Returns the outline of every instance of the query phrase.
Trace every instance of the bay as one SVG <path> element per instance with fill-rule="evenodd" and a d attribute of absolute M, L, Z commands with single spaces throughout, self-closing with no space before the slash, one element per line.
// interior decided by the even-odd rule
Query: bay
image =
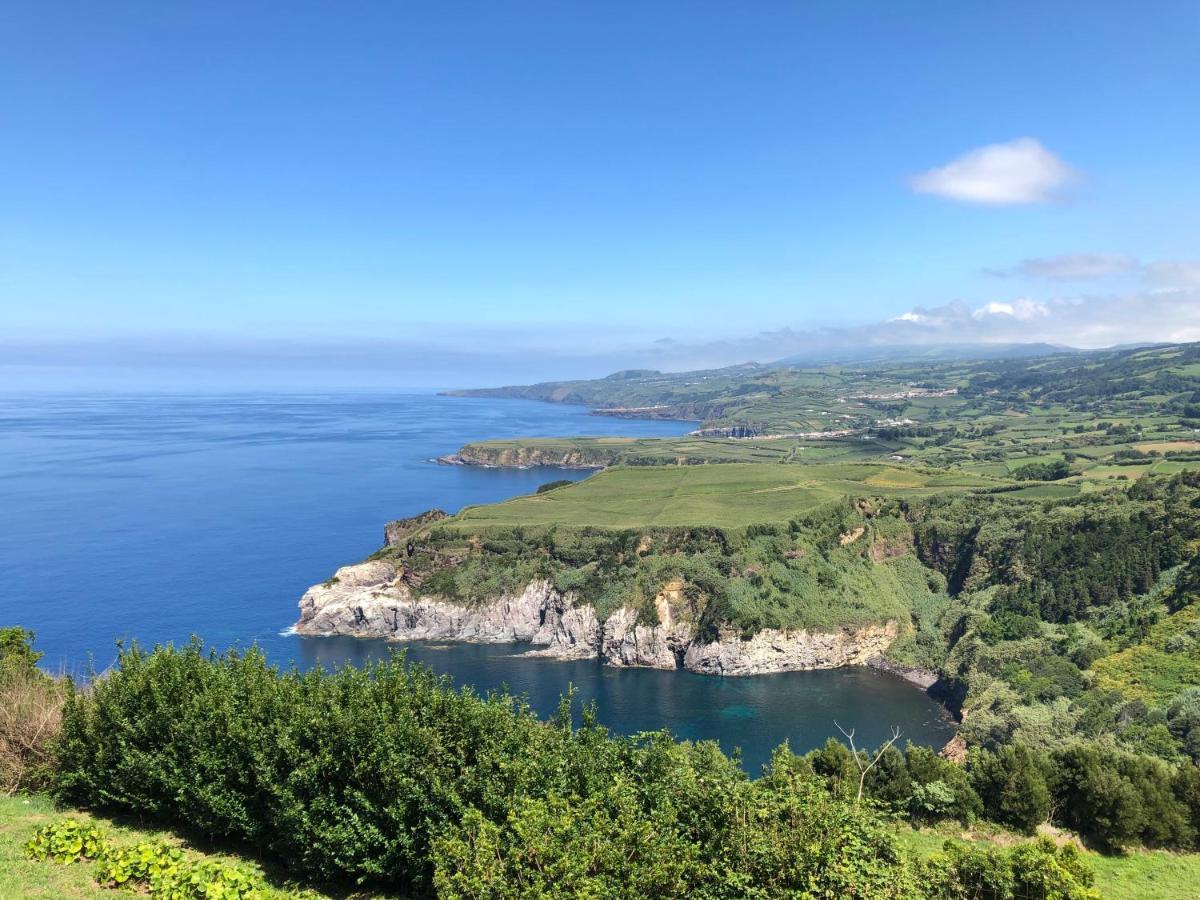
<path fill-rule="evenodd" d="M 384 522 L 437 506 L 449 511 L 533 491 L 545 481 L 588 474 L 545 469 L 503 470 L 440 466 L 430 460 L 472 441 L 490 438 L 588 434 L 646 436 L 683 434 L 690 423 L 625 420 L 590 415 L 586 409 L 525 401 L 388 394 L 0 394 L 0 622 L 34 629 L 45 667 L 55 671 L 103 670 L 115 660 L 117 642 L 184 642 L 193 635 L 218 648 L 256 644 L 280 664 L 338 666 L 392 652 L 384 642 L 288 635 L 303 590 L 380 547 Z M 952 730 L 941 708 L 921 692 L 889 676 L 857 669 L 732 679 L 521 658 L 519 646 L 413 645 L 409 657 L 486 692 L 506 684 L 547 716 L 571 684 L 582 702 L 595 702 L 600 720 L 623 734 L 667 728 L 681 738 L 714 738 L 728 750 L 739 746 L 751 771 L 784 739 L 803 751 L 836 734 L 834 719 L 874 744 L 895 724 L 914 742 L 938 747 Z"/>

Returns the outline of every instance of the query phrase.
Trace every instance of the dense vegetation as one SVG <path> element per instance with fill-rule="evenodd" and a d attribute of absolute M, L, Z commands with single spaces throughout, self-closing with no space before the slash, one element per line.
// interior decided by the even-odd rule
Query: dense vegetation
<path fill-rule="evenodd" d="M 534 579 L 550 579 L 560 591 L 570 591 L 596 606 L 602 618 L 622 605 L 636 610 L 645 622 L 657 622 L 655 598 L 667 583 L 679 582 L 684 590 L 676 614 L 713 632 L 726 625 L 750 634 L 762 628 L 831 627 L 910 619 L 913 609 L 928 609 L 944 601 L 944 578 L 921 567 L 910 553 L 884 564 L 890 539 L 905 547 L 896 504 L 869 507 L 838 501 L 818 506 L 804 516 L 785 523 L 738 529 L 669 527 L 634 530 L 545 526 L 491 528 L 476 539 L 453 527 L 435 527 L 415 541 L 412 556 L 402 547 L 388 548 L 379 555 L 397 563 L 421 590 L 468 604 L 518 590 Z M 870 534 L 858 523 L 871 521 Z"/>
<path fill-rule="evenodd" d="M 596 404 L 618 414 L 702 415 L 707 429 L 759 437 L 513 441 L 479 446 L 480 461 L 525 465 L 545 457 L 611 467 L 580 484 L 552 482 L 534 496 L 396 523 L 382 552 L 413 590 L 471 605 L 542 579 L 601 613 L 631 607 L 644 625 L 659 622 L 663 603 L 702 640 L 773 629 L 834 628 L 892 621 L 902 632 L 887 656 L 936 675 L 935 692 L 963 717 L 952 761 L 924 748 L 891 746 L 866 754 L 835 743 L 800 758 L 783 747 L 755 780 L 711 744 L 677 743 L 664 733 L 615 738 L 588 716 L 574 729 L 567 705 L 547 724 L 510 696 L 479 697 L 400 661 L 332 674 L 274 670 L 255 652 L 212 657 L 199 647 L 123 652 L 119 667 L 81 692 L 38 673 L 25 631 L 0 631 L 0 755 L 8 791 L 51 786 L 63 801 L 185 825 L 287 865 L 306 880 L 376 884 L 419 896 L 1092 897 L 1091 878 L 1073 848 L 1032 841 L 1007 852 L 958 843 L 911 861 L 896 846 L 894 819 L 925 825 L 986 821 L 1025 833 L 1056 825 L 1107 851 L 1136 846 L 1197 850 L 1200 836 L 1200 384 L 1198 345 L 1037 359 L 794 369 L 753 367 L 677 376 L 635 371 L 606 380 L 520 389 L 523 396 Z M 56 722 L 65 701 L 60 739 L 33 722 Z"/>
<path fill-rule="evenodd" d="M 848 783 L 828 775 L 824 761 L 798 758 L 781 747 L 762 776 L 753 781 L 712 743 L 676 743 L 666 733 L 614 738 L 585 713 L 582 727 L 572 728 L 568 701 L 550 723 L 539 722 L 518 700 L 505 696 L 478 697 L 398 658 L 363 670 L 301 673 L 269 668 L 260 653 L 209 655 L 197 643 L 179 650 L 125 651 L 116 670 L 68 700 L 55 784 L 61 799 L 187 826 L 287 862 L 290 873 L 317 881 L 345 880 L 446 897 L 541 897 L 560 896 L 898 898 L 1009 897 L 1090 898 L 1092 877 L 1073 847 L 1033 842 L 1003 853 L 956 844 L 911 865 L 874 801 L 857 801 Z"/>
<path fill-rule="evenodd" d="M 37 666 L 42 654 L 33 649 L 33 633 L 18 627 L 0 627 L 0 794 L 46 789 L 52 774 L 53 749 L 66 692 L 64 684 L 40 671 Z"/>

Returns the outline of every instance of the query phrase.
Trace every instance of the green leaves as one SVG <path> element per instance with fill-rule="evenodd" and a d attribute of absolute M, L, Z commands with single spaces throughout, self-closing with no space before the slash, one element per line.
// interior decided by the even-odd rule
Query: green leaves
<path fill-rule="evenodd" d="M 49 860 L 60 864 L 99 859 L 108 849 L 107 837 L 103 829 L 71 819 L 41 827 L 26 845 L 25 849 L 27 858 L 38 861 Z"/>
<path fill-rule="evenodd" d="M 26 846 L 26 854 L 29 859 L 67 864 L 87 860 L 97 861 L 96 881 L 103 886 L 117 888 L 142 888 L 157 900 L 283 900 L 288 895 L 272 889 L 260 876 L 231 865 L 205 860 L 192 860 L 179 848 L 162 841 L 148 841 L 127 847 L 113 846 L 102 829 L 72 818 L 40 828 Z"/>

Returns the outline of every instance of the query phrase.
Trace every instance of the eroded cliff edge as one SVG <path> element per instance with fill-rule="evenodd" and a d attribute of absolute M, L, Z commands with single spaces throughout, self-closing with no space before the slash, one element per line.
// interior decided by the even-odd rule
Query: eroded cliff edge
<path fill-rule="evenodd" d="M 900 633 L 897 622 L 828 631 L 783 631 L 764 629 L 747 640 L 731 629 L 723 629 L 711 640 L 700 640 L 690 622 L 677 617 L 670 584 L 656 600 L 657 621 L 639 621 L 635 611 L 619 608 L 602 623 L 591 605 L 578 603 L 571 593 L 561 593 L 547 580 L 532 580 L 523 590 L 469 606 L 421 594 L 391 562 L 376 560 L 340 568 L 329 581 L 312 587 L 302 596 L 296 633 L 310 635 L 347 635 L 398 640 L 446 640 L 488 642 L 528 642 L 535 654 L 562 659 L 601 658 L 607 665 L 677 669 L 715 675 L 749 675 L 864 665 L 883 654 Z"/>

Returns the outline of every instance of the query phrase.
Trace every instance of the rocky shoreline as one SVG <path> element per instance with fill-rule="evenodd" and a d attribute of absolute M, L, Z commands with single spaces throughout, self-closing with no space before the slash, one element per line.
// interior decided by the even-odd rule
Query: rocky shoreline
<path fill-rule="evenodd" d="M 590 604 L 576 604 L 574 596 L 558 592 L 549 581 L 532 581 L 520 593 L 508 594 L 469 607 L 415 592 L 391 563 L 378 560 L 340 568 L 329 581 L 312 587 L 302 596 L 296 633 L 307 635 L 346 635 L 403 641 L 422 640 L 529 643 L 531 654 L 560 659 L 598 658 L 609 666 L 681 669 L 702 674 L 740 676 L 867 665 L 887 670 L 927 688 L 915 677 L 875 663 L 900 634 L 897 622 L 828 631 L 784 631 L 765 629 L 747 640 L 732 629 L 724 629 L 711 641 L 699 641 L 690 622 L 678 615 L 677 592 L 668 584 L 655 600 L 657 623 L 639 622 L 635 611 L 621 608 L 602 622 Z"/>

